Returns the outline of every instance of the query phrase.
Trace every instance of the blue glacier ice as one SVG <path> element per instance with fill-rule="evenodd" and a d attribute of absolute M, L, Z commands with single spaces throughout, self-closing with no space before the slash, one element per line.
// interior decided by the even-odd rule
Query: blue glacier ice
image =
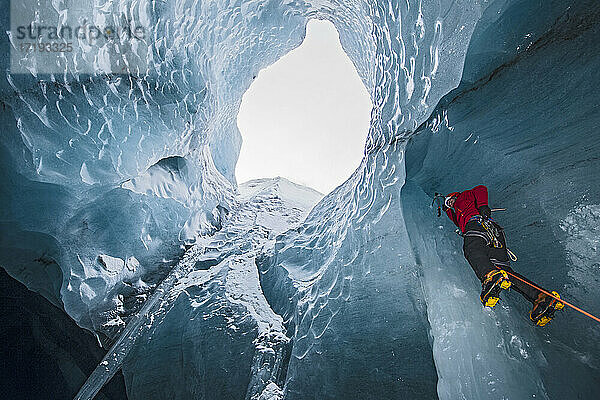
<path fill-rule="evenodd" d="M 600 8 L 596 1 L 479 0 L 317 1 L 82 0 L 75 6 L 50 0 L 34 1 L 43 21 L 72 21 L 84 16 L 97 25 L 129 20 L 151 28 L 144 46 L 128 47 L 122 42 L 80 46 L 50 66 L 47 53 L 22 53 L 9 14 L 27 13 L 26 0 L 3 3 L 3 62 L 0 152 L 0 265 L 14 278 L 41 295 L 96 338 L 107 353 L 87 378 L 72 366 L 72 357 L 57 355 L 67 398 L 92 399 L 115 374 L 122 373 L 128 399 L 526 399 L 596 399 L 600 394 L 600 324 L 568 308 L 545 328 L 532 327 L 527 316 L 530 305 L 510 291 L 492 311 L 480 307 L 478 281 L 461 254 L 461 240 L 450 221 L 437 217 L 430 203 L 434 193 L 464 190 L 483 183 L 489 187 L 491 205 L 508 209 L 495 216 L 506 230 L 510 247 L 519 257 L 513 268 L 593 313 L 600 314 L 600 164 L 599 105 L 596 92 L 600 84 Z M 342 185 L 325 195 L 278 177 L 237 183 L 233 172 L 242 141 L 235 121 L 242 97 L 257 73 L 302 43 L 308 20 L 329 19 L 340 33 L 340 40 L 374 103 L 362 163 Z"/>

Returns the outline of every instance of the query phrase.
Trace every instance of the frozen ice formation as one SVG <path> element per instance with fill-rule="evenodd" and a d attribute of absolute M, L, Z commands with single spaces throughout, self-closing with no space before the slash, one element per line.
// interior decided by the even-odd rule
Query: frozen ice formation
<path fill-rule="evenodd" d="M 272 250 L 276 236 L 299 225 L 310 209 L 323 195 L 315 191 L 292 183 L 282 178 L 249 181 L 239 187 L 238 204 L 216 234 L 198 240 L 145 302 L 139 313 L 131 319 L 96 370 L 76 398 L 92 398 L 106 381 L 123 365 L 129 398 L 193 398 L 202 393 L 203 397 L 224 396 L 257 399 L 263 394 L 280 391 L 282 369 L 290 340 L 286 333 L 282 317 L 272 311 L 262 292 L 256 262 L 257 258 Z M 168 362 L 173 384 L 166 386 L 162 384 L 163 362 Z M 188 356 L 179 362 L 181 355 L 172 348 L 192 346 Z M 188 374 L 188 368 L 204 370 L 201 375 Z M 183 333 L 174 336 L 170 332 L 183 328 Z M 224 357 L 220 350 L 225 350 L 230 356 Z M 146 371 L 143 375 L 138 374 L 139 369 Z"/>
<path fill-rule="evenodd" d="M 600 326 L 568 309 L 542 330 L 528 324 L 529 305 L 509 292 L 493 311 L 481 309 L 478 282 L 462 256 L 460 241 L 449 221 L 437 219 L 431 205 L 432 195 L 487 184 L 492 205 L 508 209 L 498 217 L 519 260 L 514 268 L 593 312 L 600 312 L 598 289 L 598 244 L 600 191 L 597 88 L 600 81 L 600 10 L 595 1 L 456 0 L 426 1 L 313 1 L 81 0 L 75 10 L 53 1 L 44 15 L 68 20 L 92 9 L 89 22 L 100 24 L 121 19 L 151 27 L 144 49 L 119 59 L 123 47 L 77 47 L 52 74 L 42 54 L 18 57 L 19 37 L 7 27 L 1 43 L 14 59 L 3 61 L 7 73 L 0 81 L 3 132 L 0 136 L 0 263 L 8 273 L 59 306 L 83 328 L 92 331 L 109 351 L 77 395 L 90 400 L 118 369 L 122 369 L 129 399 L 448 399 L 597 398 L 600 394 Z M 279 177 L 237 184 L 233 172 L 242 141 L 235 122 L 242 95 L 258 72 L 300 44 L 311 17 L 331 20 L 374 105 L 363 161 L 347 181 L 325 196 Z M 26 73 L 10 72 L 15 61 Z"/>

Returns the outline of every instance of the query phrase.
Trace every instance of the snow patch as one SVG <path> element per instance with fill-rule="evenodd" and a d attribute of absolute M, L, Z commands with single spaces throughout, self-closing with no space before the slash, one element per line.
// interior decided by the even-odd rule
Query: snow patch
<path fill-rule="evenodd" d="M 276 385 L 276 384 L 272 382 L 268 384 L 260 395 L 260 396 L 252 400 L 282 400 L 284 395 L 284 394 L 283 390 Z"/>
<path fill-rule="evenodd" d="M 121 272 L 125 266 L 125 261 L 119 258 L 103 254 L 99 254 L 97 259 L 99 264 L 110 274 L 113 275 L 117 274 Z"/>

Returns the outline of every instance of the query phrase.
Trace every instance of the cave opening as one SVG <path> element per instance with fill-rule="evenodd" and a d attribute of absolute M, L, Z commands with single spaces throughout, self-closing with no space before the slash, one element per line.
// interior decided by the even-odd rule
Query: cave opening
<path fill-rule="evenodd" d="M 239 183 L 252 179 L 281 176 L 300 184 L 311 187 L 323 193 L 328 193 L 347 179 L 360 164 L 369 127 L 372 104 L 370 97 L 354 66 L 342 48 L 337 30 L 330 21 L 310 20 L 307 25 L 306 37 L 301 45 L 267 68 L 261 71 L 243 97 L 237 121 L 243 142 L 236 168 L 236 178 Z"/>

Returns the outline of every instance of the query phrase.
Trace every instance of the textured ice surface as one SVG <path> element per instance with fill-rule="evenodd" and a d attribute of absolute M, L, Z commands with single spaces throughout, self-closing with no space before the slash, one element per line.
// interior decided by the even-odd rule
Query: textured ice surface
<path fill-rule="evenodd" d="M 578 295 L 597 299 L 600 295 L 600 254 L 599 250 L 600 242 L 600 205 L 595 204 L 577 205 L 560 223 L 560 228 L 568 235 L 564 241 L 564 245 L 567 255 L 567 262 L 571 265 L 568 273 L 573 283 L 570 289 L 572 291 L 584 291 Z M 586 286 L 577 285 L 578 282 L 586 282 Z"/>
<path fill-rule="evenodd" d="M 175 0 L 168 2 L 134 2 L 136 7 L 150 7 L 148 17 L 155 28 L 149 74 L 7 74 L 0 81 L 2 99 L 0 149 L 0 262 L 9 273 L 63 308 L 76 322 L 113 346 L 82 390 L 80 398 L 88 398 L 122 366 L 129 398 L 363 399 L 402 398 L 598 398 L 599 326 L 567 309 L 545 329 L 534 329 L 528 322 L 529 305 L 510 292 L 493 312 L 482 310 L 478 302 L 478 284 L 461 254 L 461 244 L 448 222 L 434 219 L 429 197 L 436 191 L 462 190 L 484 182 L 490 189 L 491 204 L 509 209 L 498 217 L 519 260 L 515 269 L 597 313 L 597 208 L 600 201 L 597 85 L 600 80 L 598 37 L 600 13 L 595 2 L 533 1 L 247 1 L 243 2 Z M 374 108 L 362 163 L 344 184 L 312 206 L 321 195 L 281 179 L 257 181 L 238 187 L 232 174 L 241 142 L 235 123 L 241 97 L 258 71 L 300 44 L 309 18 L 329 18 L 340 32 L 340 39 L 370 95 Z M 102 9 L 104 1 L 86 0 L 81 7 Z M 110 3 L 128 16 L 124 0 Z M 2 49 L 10 50 L 9 40 L 3 36 Z"/>
<path fill-rule="evenodd" d="M 415 185 L 409 182 L 402 189 L 403 209 L 415 211 L 406 212 L 406 219 L 409 232 L 420 232 L 410 235 L 416 258 L 423 267 L 422 281 L 433 343 L 433 352 L 438 378 L 438 396 L 443 399 L 466 398 L 547 398 L 538 367 L 547 365 L 542 350 L 543 343 L 535 334 L 533 327 L 526 326 L 522 315 L 518 315 L 502 302 L 492 310 L 482 308 L 479 298 L 480 284 L 462 255 L 462 239 L 454 233 L 454 225 L 438 220 L 433 210 L 426 206 L 431 198 Z"/>
<path fill-rule="evenodd" d="M 64 307 L 80 325 L 100 332 L 118 313 L 119 296 L 131 304 L 164 277 L 181 253 L 181 241 L 193 241 L 218 229 L 223 210 L 231 210 L 235 189 L 234 166 L 241 143 L 235 117 L 243 94 L 258 71 L 301 43 L 308 18 L 328 18 L 339 28 L 341 41 L 376 105 L 366 150 L 373 155 L 392 140 L 417 127 L 440 97 L 458 83 L 470 34 L 484 6 L 478 3 L 449 1 L 428 5 L 417 3 L 318 2 L 308 3 L 282 1 L 230 3 L 226 1 L 204 2 L 177 0 L 165 3 L 87 0 L 71 11 L 65 4 L 52 4 L 53 10 L 43 9 L 48 14 L 78 16 L 85 8 L 98 10 L 93 16 L 95 24 L 115 15 L 152 25 L 154 37 L 148 43 L 151 56 L 147 73 L 125 75 L 111 74 L 82 74 L 71 68 L 60 74 L 44 74 L 33 67 L 32 74 L 7 74 L 1 83 L 4 104 L 2 146 L 3 202 L 2 234 L 7 237 L 4 254 L 18 252 L 22 259 L 6 259 L 7 270 Z M 126 268 L 106 274 L 99 255 L 125 260 L 135 256 L 141 266 L 133 272 Z M 62 273 L 60 294 L 45 282 L 46 264 L 35 260 L 49 260 L 54 274 Z M 15 45 L 3 36 L 4 49 Z M 373 159 L 360 169 L 374 169 Z M 134 312 L 141 304 L 124 309 Z"/>
<path fill-rule="evenodd" d="M 435 297 L 441 282 L 449 285 L 459 276 L 458 287 L 472 294 L 477 284 L 467 264 L 461 258 L 461 244 L 458 237 L 452 238 L 450 221 L 427 219 L 420 215 L 434 215 L 434 210 L 424 211 L 425 194 L 463 190 L 484 182 L 490 189 L 490 205 L 508 209 L 495 215 L 506 230 L 509 246 L 520 258 L 512 267 L 547 288 L 557 291 L 576 304 L 597 314 L 600 306 L 597 288 L 597 209 L 600 185 L 599 176 L 598 103 L 588 85 L 600 81 L 597 36 L 599 32 L 600 11 L 594 3 L 565 4 L 561 1 L 535 5 L 531 2 L 518 2 L 498 16 L 480 32 L 477 28 L 466 61 L 465 71 L 470 70 L 469 79 L 442 100 L 431 118 L 411 140 L 406 151 L 407 184 L 403 189 L 404 214 L 421 229 L 408 229 L 424 267 L 430 263 L 436 267 L 424 269 L 424 287 Z M 522 398 L 535 393 L 537 398 L 597 398 L 600 392 L 598 368 L 600 326 L 592 320 L 571 310 L 566 310 L 544 329 L 532 329 L 526 324 L 530 305 L 513 292 L 503 297 L 502 308 L 491 315 L 496 327 L 488 319 L 475 323 L 480 314 L 464 309 L 436 315 L 433 310 L 437 301 L 428 301 L 428 315 L 434 339 L 434 356 L 440 380 L 438 387 L 440 397 L 457 398 L 463 393 L 467 398 L 480 397 L 484 386 L 469 384 L 469 370 L 475 371 L 471 381 L 481 379 L 476 354 L 502 337 L 503 349 L 482 352 L 486 365 L 496 376 L 498 398 Z M 474 325 L 462 341 L 457 339 L 465 325 L 450 326 L 455 320 L 469 320 Z M 468 373 L 457 373 L 456 366 L 464 362 Z M 503 375 L 519 367 L 519 376 Z M 428 261 L 438 256 L 439 262 Z M 517 339 L 507 341 L 512 334 Z"/>
<path fill-rule="evenodd" d="M 281 317 L 272 311 L 261 290 L 255 257 L 272 250 L 275 236 L 299 225 L 310 209 L 323 196 L 316 191 L 292 183 L 282 178 L 249 181 L 241 186 L 237 205 L 215 235 L 201 239 L 191 247 L 145 303 L 138 315 L 131 319 L 105 357 L 76 398 L 88 398 L 94 395 L 127 359 L 123 368 L 129 399 L 166 398 L 180 399 L 197 398 L 259 398 L 264 389 L 269 394 L 282 385 L 281 370 L 290 340 Z M 166 377 L 164 363 L 171 366 Z M 164 379 L 168 379 L 170 384 L 164 385 Z"/>

